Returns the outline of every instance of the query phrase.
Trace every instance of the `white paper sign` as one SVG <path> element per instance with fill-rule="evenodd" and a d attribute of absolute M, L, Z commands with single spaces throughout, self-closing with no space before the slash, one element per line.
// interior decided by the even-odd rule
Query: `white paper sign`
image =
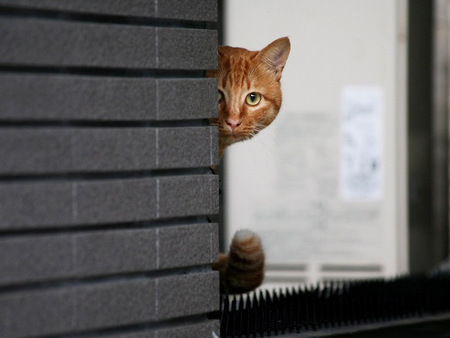
<path fill-rule="evenodd" d="M 382 123 L 385 103 L 383 89 L 378 86 L 348 86 L 343 89 L 341 99 L 342 110 L 341 131 L 340 192 L 343 200 L 378 200 L 382 198 L 383 190 L 383 146 Z"/>

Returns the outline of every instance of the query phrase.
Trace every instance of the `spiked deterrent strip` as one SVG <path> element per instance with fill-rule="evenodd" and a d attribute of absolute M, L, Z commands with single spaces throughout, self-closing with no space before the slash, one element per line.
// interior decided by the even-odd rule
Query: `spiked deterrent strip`
<path fill-rule="evenodd" d="M 223 296 L 220 313 L 213 315 L 221 320 L 221 337 L 260 337 L 343 327 L 363 325 L 385 324 L 390 322 L 427 316 L 433 316 L 450 313 L 450 274 L 439 274 L 431 276 L 417 276 L 401 277 L 389 280 L 374 280 L 331 282 L 322 283 L 313 287 L 301 287 L 282 290 L 266 291 L 240 296 Z"/>

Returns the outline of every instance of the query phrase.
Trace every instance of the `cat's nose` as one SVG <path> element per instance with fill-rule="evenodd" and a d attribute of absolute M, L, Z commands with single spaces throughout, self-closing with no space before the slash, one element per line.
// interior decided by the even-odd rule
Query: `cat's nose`
<path fill-rule="evenodd" d="M 230 126 L 233 131 L 243 122 L 241 121 L 239 121 L 228 118 L 226 121 L 227 125 Z"/>

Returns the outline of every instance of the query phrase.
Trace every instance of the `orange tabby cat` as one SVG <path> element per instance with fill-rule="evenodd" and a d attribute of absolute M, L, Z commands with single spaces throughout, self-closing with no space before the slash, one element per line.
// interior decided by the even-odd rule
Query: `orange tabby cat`
<path fill-rule="evenodd" d="M 276 40 L 260 51 L 249 51 L 245 49 L 225 46 L 220 46 L 218 50 L 219 66 L 217 71 L 208 72 L 208 76 L 218 78 L 218 92 L 219 118 L 211 120 L 211 124 L 219 127 L 219 154 L 221 158 L 226 147 L 239 141 L 250 139 L 274 120 L 278 113 L 281 106 L 282 99 L 280 79 L 290 51 L 290 40 L 285 37 Z M 230 246 L 230 251 L 228 255 L 221 253 L 219 262 L 213 264 L 213 269 L 220 271 L 221 291 L 227 293 L 242 293 L 251 291 L 262 283 L 264 276 L 264 253 L 260 239 L 256 234 L 248 230 L 241 230 L 236 233 Z"/>

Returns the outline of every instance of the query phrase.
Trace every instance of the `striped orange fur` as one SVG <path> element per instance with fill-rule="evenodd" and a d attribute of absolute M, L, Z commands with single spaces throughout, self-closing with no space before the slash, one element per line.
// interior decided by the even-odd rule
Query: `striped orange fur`
<path fill-rule="evenodd" d="M 248 292 L 260 286 L 264 278 L 264 273 L 265 259 L 264 252 L 260 238 L 256 234 L 249 230 L 240 230 L 235 234 L 230 247 L 230 251 L 228 255 L 220 254 L 220 258 L 219 262 L 213 264 L 213 269 L 220 271 L 220 281 L 221 293 L 235 294 Z"/>
<path fill-rule="evenodd" d="M 218 57 L 219 65 L 218 70 L 208 72 L 208 76 L 218 78 L 218 96 L 219 114 L 217 119 L 211 119 L 210 124 L 219 127 L 219 154 L 221 158 L 225 148 L 234 143 L 252 138 L 273 121 L 280 110 L 282 99 L 280 79 L 290 51 L 290 40 L 286 37 L 274 41 L 260 51 L 251 51 L 241 48 L 222 46 L 218 48 Z M 264 252 L 260 238 L 254 233 L 248 230 L 241 230 L 236 233 L 230 246 L 230 251 L 228 255 L 220 254 L 219 262 L 213 264 L 213 269 L 220 271 L 221 293 L 243 293 L 251 291 L 258 287 L 264 280 Z"/>
<path fill-rule="evenodd" d="M 226 147 L 236 142 L 249 139 L 266 127 L 275 119 L 281 106 L 282 98 L 280 79 L 290 51 L 290 43 L 288 38 L 284 37 L 276 40 L 260 51 L 249 51 L 245 49 L 225 46 L 220 46 L 218 50 L 218 57 L 219 65 L 218 70 L 209 72 L 208 76 L 218 78 L 219 114 L 218 119 L 211 119 L 210 123 L 219 127 L 219 151 L 221 157 Z M 247 99 L 252 95 L 257 95 L 257 100 L 253 101 Z"/>

